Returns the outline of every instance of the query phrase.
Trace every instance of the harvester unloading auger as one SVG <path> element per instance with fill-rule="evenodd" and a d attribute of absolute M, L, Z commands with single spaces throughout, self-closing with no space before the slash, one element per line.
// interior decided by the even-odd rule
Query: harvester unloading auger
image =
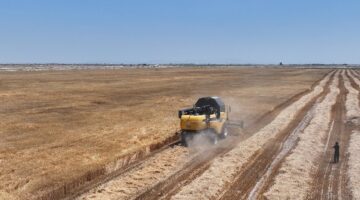
<path fill-rule="evenodd" d="M 218 97 L 202 97 L 194 104 L 193 108 L 188 108 L 180 110 L 178 114 L 180 119 L 181 135 L 181 141 L 183 145 L 187 146 L 196 134 L 202 133 L 208 137 L 213 144 L 217 144 L 219 139 L 225 139 L 228 135 L 228 125 L 234 125 L 243 127 L 243 123 L 241 122 L 237 124 L 229 123 L 229 113 L 231 110 L 230 106 L 225 106 L 224 102 Z"/>

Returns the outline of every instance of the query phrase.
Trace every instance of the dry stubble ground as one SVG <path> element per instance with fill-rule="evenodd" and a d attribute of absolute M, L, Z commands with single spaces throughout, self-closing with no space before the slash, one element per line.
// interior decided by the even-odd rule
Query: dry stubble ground
<path fill-rule="evenodd" d="M 15 198 L 34 198 L 82 175 L 90 170 L 112 161 L 117 157 L 132 152 L 141 147 L 173 135 L 178 128 L 177 109 L 191 105 L 200 96 L 220 96 L 232 106 L 232 118 L 242 120 L 249 125 L 262 114 L 273 109 L 277 105 L 294 95 L 309 88 L 317 80 L 324 76 L 330 70 L 300 69 L 221 68 L 176 68 L 172 69 L 141 69 L 95 70 L 40 72 L 0 72 L 0 197 Z"/>

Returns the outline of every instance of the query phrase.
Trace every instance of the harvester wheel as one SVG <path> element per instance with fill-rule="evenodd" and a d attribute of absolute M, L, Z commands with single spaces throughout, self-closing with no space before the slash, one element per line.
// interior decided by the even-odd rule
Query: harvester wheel
<path fill-rule="evenodd" d="M 181 135 L 181 144 L 186 147 L 188 147 L 188 134 L 186 132 L 182 132 Z"/>
<path fill-rule="evenodd" d="M 210 137 L 211 141 L 212 144 L 216 145 L 218 143 L 219 137 L 216 133 L 211 133 Z"/>
<path fill-rule="evenodd" d="M 224 126 L 220 135 L 221 140 L 222 139 L 225 139 L 228 135 L 228 130 L 226 126 Z"/>

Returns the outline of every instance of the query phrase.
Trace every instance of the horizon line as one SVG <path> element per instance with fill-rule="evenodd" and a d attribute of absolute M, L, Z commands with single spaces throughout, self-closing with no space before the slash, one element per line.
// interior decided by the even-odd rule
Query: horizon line
<path fill-rule="evenodd" d="M 268 63 L 264 64 L 256 63 L 144 63 L 114 63 L 95 63 L 97 62 L 91 63 L 92 62 L 86 63 L 87 62 L 79 63 L 67 63 L 49 62 L 39 63 L 33 62 L 35 63 L 0 63 L 0 65 L 110 65 L 114 66 L 123 65 L 145 65 L 143 66 L 150 65 L 201 65 L 230 65 L 234 66 L 259 65 L 346 65 L 360 65 L 359 63 L 280 63 Z"/>

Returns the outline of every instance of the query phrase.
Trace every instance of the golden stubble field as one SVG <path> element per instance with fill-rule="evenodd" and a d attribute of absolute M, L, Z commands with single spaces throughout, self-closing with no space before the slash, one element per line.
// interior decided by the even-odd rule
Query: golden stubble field
<path fill-rule="evenodd" d="M 34 72 L 0 72 L 0 198 L 33 198 L 80 176 L 90 170 L 112 161 L 117 157 L 133 152 L 139 148 L 172 136 L 178 129 L 177 109 L 190 106 L 201 96 L 219 96 L 232 106 L 231 119 L 244 120 L 245 124 L 249 124 L 265 113 L 294 95 L 310 88 L 313 83 L 323 77 L 330 70 L 324 69 L 271 69 L 249 68 L 170 68 L 166 69 L 134 69 L 100 70 L 50 71 Z"/>

